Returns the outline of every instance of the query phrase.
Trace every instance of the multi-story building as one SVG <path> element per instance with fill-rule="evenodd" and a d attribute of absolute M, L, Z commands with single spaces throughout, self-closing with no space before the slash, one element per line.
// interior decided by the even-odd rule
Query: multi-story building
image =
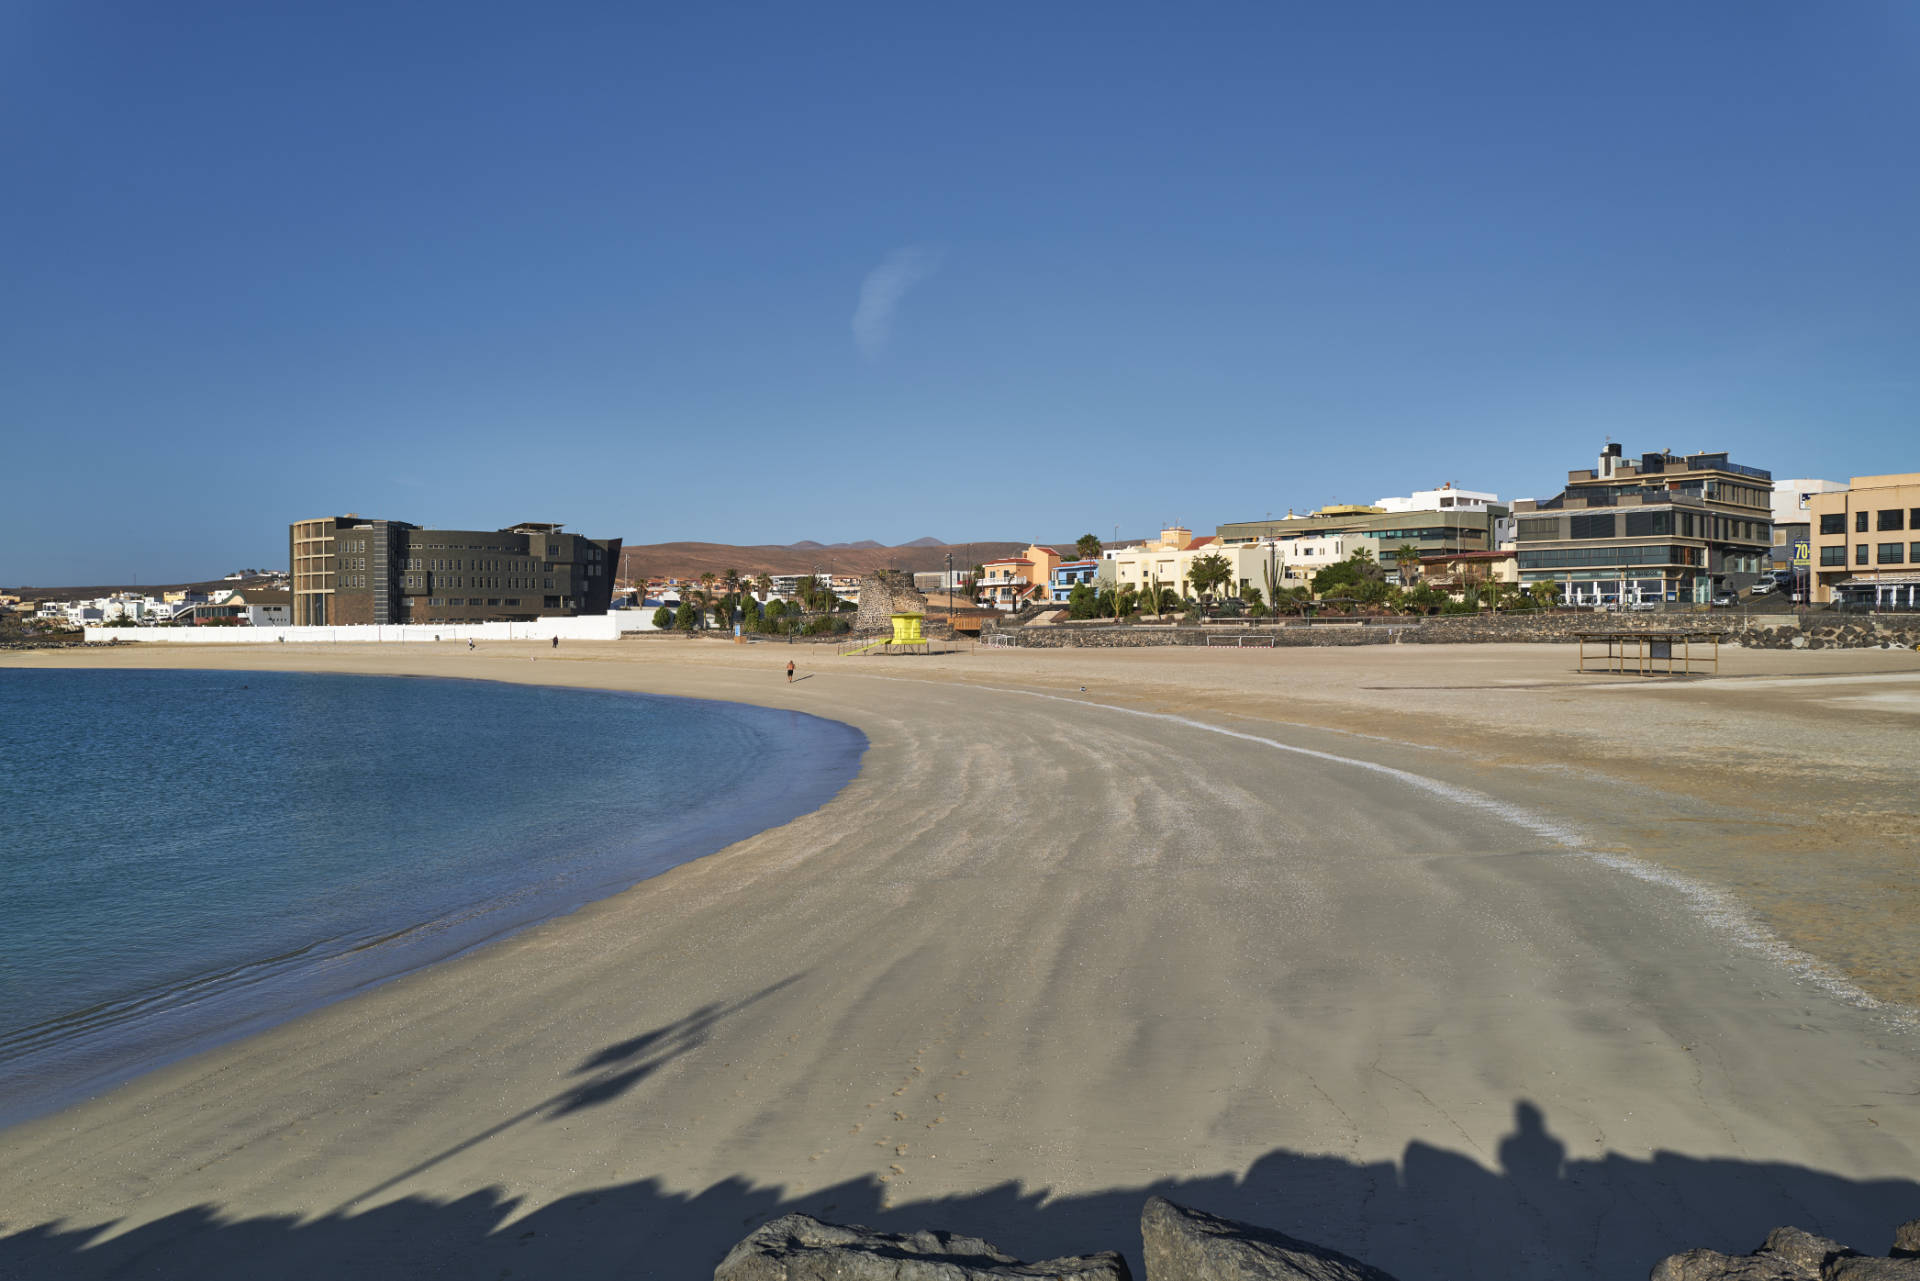
<path fill-rule="evenodd" d="M 1853 477 L 1845 490 L 1810 494 L 1808 514 L 1812 525 L 1812 599 L 1815 604 L 1835 603 L 1907 607 L 1920 606 L 1920 473 Z"/>
<path fill-rule="evenodd" d="M 1838 492 L 1847 487 L 1837 482 L 1813 478 L 1775 480 L 1772 497 L 1772 542 L 1770 566 L 1775 571 L 1790 571 L 1796 573 L 1796 591 L 1804 592 L 1811 558 L 1810 517 L 1811 498 L 1816 494 Z"/>
<path fill-rule="evenodd" d="M 1338 545 L 1341 560 L 1363 548 L 1387 571 L 1390 580 L 1397 579 L 1397 551 L 1409 545 L 1421 556 L 1496 549 L 1510 512 L 1494 495 L 1445 487 L 1401 498 L 1383 499 L 1379 504 L 1328 506 L 1304 516 L 1222 524 L 1216 534 L 1227 551 L 1271 540 L 1280 546 L 1280 559 L 1305 570 L 1308 577 L 1329 562 L 1325 552 Z"/>
<path fill-rule="evenodd" d="M 997 608 L 1016 608 L 1036 600 L 1049 601 L 1049 581 L 1053 568 L 1063 559 L 1058 551 L 1045 545 L 1031 545 L 1020 555 L 986 562 L 977 587 L 980 600 Z"/>
<path fill-rule="evenodd" d="M 1614 604 L 1661 601 L 1706 602 L 1718 593 L 1750 586 L 1767 569 L 1770 551 L 1772 478 L 1769 471 L 1731 462 L 1725 452 L 1691 454 L 1645 453 L 1636 462 L 1624 459 L 1621 445 L 1609 443 L 1594 469 L 1571 471 L 1563 493 L 1544 501 L 1523 500 L 1515 505 L 1518 560 L 1522 583 L 1553 582 L 1571 603 Z"/>
<path fill-rule="evenodd" d="M 525 523 L 495 531 L 434 530 L 399 521 L 372 520 L 352 515 L 299 521 L 290 526 L 293 620 L 297 626 L 491 621 L 606 613 L 622 540 L 593 540 L 564 532 L 558 524 Z"/>
<path fill-rule="evenodd" d="M 1050 578 L 1051 599 L 1061 604 L 1070 600 L 1073 587 L 1083 584 L 1093 585 L 1101 562 L 1093 559 L 1060 562 L 1052 571 Z"/>

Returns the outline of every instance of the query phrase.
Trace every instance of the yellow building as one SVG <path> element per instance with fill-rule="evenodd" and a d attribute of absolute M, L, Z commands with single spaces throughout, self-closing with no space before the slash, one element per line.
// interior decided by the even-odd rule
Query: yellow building
<path fill-rule="evenodd" d="M 1812 602 L 1909 607 L 1920 606 L 1920 474 L 1914 473 L 1853 477 L 1846 489 L 1809 496 L 1810 577 Z"/>

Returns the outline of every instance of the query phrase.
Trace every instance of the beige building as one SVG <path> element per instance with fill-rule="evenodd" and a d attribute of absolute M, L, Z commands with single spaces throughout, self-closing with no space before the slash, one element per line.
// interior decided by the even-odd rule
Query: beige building
<path fill-rule="evenodd" d="M 1853 477 L 1846 489 L 1808 496 L 1811 563 L 1810 571 L 1812 603 L 1920 607 L 1920 472 L 1914 473 Z"/>
<path fill-rule="evenodd" d="M 1194 561 L 1202 556 L 1220 555 L 1231 565 L 1231 577 L 1224 594 L 1237 597 L 1246 586 L 1260 590 L 1263 600 L 1266 594 L 1265 580 L 1270 569 L 1276 572 L 1282 586 L 1292 586 L 1311 578 L 1314 571 L 1345 556 L 1331 548 L 1314 547 L 1314 551 L 1326 553 L 1319 563 L 1301 561 L 1302 547 L 1267 539 L 1230 545 L 1217 535 L 1194 538 L 1190 529 L 1174 526 L 1162 530 L 1159 537 L 1136 546 L 1111 551 L 1103 561 L 1100 580 L 1145 591 L 1154 582 L 1185 597 L 1193 593 L 1186 579 Z"/>

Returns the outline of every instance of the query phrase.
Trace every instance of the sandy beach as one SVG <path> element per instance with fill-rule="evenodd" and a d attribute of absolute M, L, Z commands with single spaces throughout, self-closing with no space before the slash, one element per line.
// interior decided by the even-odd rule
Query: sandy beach
<path fill-rule="evenodd" d="M 1789 1221 L 1880 1252 L 1894 1223 L 1920 1215 L 1920 755 L 1920 657 L 1907 651 L 1723 652 L 1719 678 L 1668 683 L 1576 675 L 1566 646 L 1469 646 L 1304 650 L 982 651 L 918 658 L 838 658 L 828 649 L 653 638 L 604 645 L 155 647 L 0 655 L 0 665 L 180 666 L 449 676 L 668 693 L 801 709 L 856 725 L 872 742 L 859 777 L 823 809 L 516 937 L 151 1074 L 71 1110 L 0 1133 L 0 1276 L 702 1277 L 749 1228 L 789 1209 L 891 1229 L 931 1226 L 982 1236 L 1026 1258 L 1117 1247 L 1138 1263 L 1137 1211 L 1149 1192 L 1330 1244 L 1405 1278 L 1642 1276 L 1661 1254 L 1695 1245 L 1744 1250 Z"/>

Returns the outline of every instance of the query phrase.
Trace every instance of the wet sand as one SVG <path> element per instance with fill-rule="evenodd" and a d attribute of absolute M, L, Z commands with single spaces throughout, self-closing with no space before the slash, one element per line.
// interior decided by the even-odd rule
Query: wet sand
<path fill-rule="evenodd" d="M 1138 1246 L 1133 1220 L 1147 1190 L 1328 1242 L 1407 1277 L 1642 1275 L 1660 1253 L 1694 1244 L 1749 1249 L 1773 1223 L 1796 1222 L 1876 1250 L 1897 1221 L 1920 1213 L 1920 1047 L 1907 1008 L 1920 990 L 1913 880 L 1920 660 L 1908 652 L 1726 653 L 1721 679 L 1670 684 L 1575 676 L 1565 647 L 1405 647 L 1303 651 L 985 651 L 930 658 L 838 658 L 820 648 L 652 639 L 602 645 L 210 648 L 7 655 L 0 662 L 416 673 L 638 689 L 799 708 L 854 723 L 873 742 L 860 777 L 824 809 L 501 944 L 148 1076 L 63 1114 L 0 1133 L 0 1275 L 701 1276 L 750 1225 L 791 1208 L 888 1227 L 934 1225 L 984 1236 L 1027 1256 Z"/>

